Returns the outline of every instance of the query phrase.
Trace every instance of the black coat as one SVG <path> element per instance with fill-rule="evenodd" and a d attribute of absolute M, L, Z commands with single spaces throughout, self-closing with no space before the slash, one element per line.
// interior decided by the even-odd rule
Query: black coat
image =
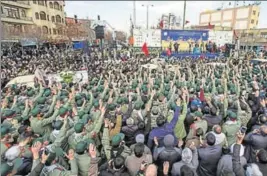
<path fill-rule="evenodd" d="M 215 145 L 213 146 L 209 146 L 205 148 L 201 148 L 198 150 L 199 158 L 199 166 L 197 170 L 198 175 L 201 176 L 212 176 L 216 175 L 217 165 L 221 157 L 222 153 L 222 147 L 219 145 Z"/>

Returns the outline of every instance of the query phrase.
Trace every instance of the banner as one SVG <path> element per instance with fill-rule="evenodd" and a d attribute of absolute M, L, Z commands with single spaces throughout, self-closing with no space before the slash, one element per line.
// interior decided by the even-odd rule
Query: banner
<path fill-rule="evenodd" d="M 133 32 L 133 47 L 139 47 L 141 48 L 145 42 L 147 45 L 147 47 L 161 47 L 161 30 L 159 29 L 134 29 Z"/>
<path fill-rule="evenodd" d="M 161 40 L 162 50 L 165 51 L 169 48 L 171 48 L 172 52 L 174 49 L 174 44 L 178 43 L 178 51 L 188 51 L 192 52 L 193 48 L 197 46 L 198 47 L 202 50 L 204 51 L 205 49 L 205 45 L 207 44 L 209 35 L 208 30 L 162 30 L 161 35 Z"/>

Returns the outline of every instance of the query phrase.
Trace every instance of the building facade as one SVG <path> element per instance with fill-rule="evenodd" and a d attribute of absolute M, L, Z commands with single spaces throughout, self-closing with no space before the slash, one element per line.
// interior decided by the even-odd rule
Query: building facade
<path fill-rule="evenodd" d="M 3 27 L 3 33 L 2 38 L 35 38 L 43 40 L 52 39 L 64 39 L 65 31 L 65 14 L 64 10 L 65 2 L 63 1 L 59 1 L 35 0 L 31 1 L 23 0 L 19 1 L 15 0 L 6 0 L 1 2 L 1 19 Z"/>
<path fill-rule="evenodd" d="M 247 5 L 249 6 L 244 6 L 233 8 L 220 9 L 211 11 L 207 11 L 200 13 L 199 20 L 199 25 L 212 25 L 225 27 L 229 27 L 233 29 L 253 29 L 257 28 L 260 12 L 260 6 L 258 5 Z"/>
<path fill-rule="evenodd" d="M 168 13 L 170 14 L 163 14 L 161 18 L 161 20 L 163 23 L 163 29 L 181 29 L 181 18 L 172 13 Z"/>

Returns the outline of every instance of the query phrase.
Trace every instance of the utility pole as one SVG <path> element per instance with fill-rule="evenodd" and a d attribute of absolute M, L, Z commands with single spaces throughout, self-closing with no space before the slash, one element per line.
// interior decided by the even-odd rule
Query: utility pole
<path fill-rule="evenodd" d="M 133 1 L 133 25 L 135 29 L 136 26 L 136 1 Z"/>
<path fill-rule="evenodd" d="M 147 10 L 146 8 L 147 12 L 147 23 L 146 21 L 147 25 L 146 23 L 146 28 L 149 29 L 149 6 L 153 7 L 153 5 L 146 5 L 146 6 Z M 145 5 L 141 5 L 144 6 L 145 6 Z"/>
<path fill-rule="evenodd" d="M 183 16 L 183 31 L 184 29 L 185 24 L 186 10 L 186 0 L 184 0 L 184 7 L 183 11 L 184 9 Z"/>

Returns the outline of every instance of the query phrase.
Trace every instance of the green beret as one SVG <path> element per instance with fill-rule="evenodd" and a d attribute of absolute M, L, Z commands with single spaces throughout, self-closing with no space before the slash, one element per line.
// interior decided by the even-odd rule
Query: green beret
<path fill-rule="evenodd" d="M 94 107 L 97 108 L 99 107 L 99 101 L 95 101 L 94 103 Z"/>
<path fill-rule="evenodd" d="M 68 96 L 69 93 L 67 92 L 69 91 L 63 90 L 60 92 L 60 96 Z"/>
<path fill-rule="evenodd" d="M 106 102 L 108 101 L 109 97 L 108 93 L 107 95 L 104 96 L 103 101 Z"/>
<path fill-rule="evenodd" d="M 231 111 L 227 111 L 229 112 L 227 113 L 229 118 L 234 119 L 238 118 L 237 117 L 237 114 Z"/>
<path fill-rule="evenodd" d="M 63 114 L 67 113 L 68 109 L 64 107 L 60 107 L 59 111 L 59 115 L 65 115 Z"/>
<path fill-rule="evenodd" d="M 116 103 L 120 105 L 123 103 L 123 99 L 124 98 L 120 97 L 118 98 Z"/>
<path fill-rule="evenodd" d="M 51 92 L 51 90 L 49 89 L 47 89 L 45 90 L 43 95 L 46 97 L 50 96 Z"/>
<path fill-rule="evenodd" d="M 4 116 L 5 117 L 9 117 L 14 115 L 15 113 L 15 111 L 10 109 L 9 109 L 5 110 L 3 117 Z"/>
<path fill-rule="evenodd" d="M 204 93 L 209 93 L 209 88 L 210 87 L 206 86 L 204 88 Z"/>
<path fill-rule="evenodd" d="M 202 112 L 198 111 L 197 111 L 193 114 L 197 117 L 201 117 L 201 119 L 203 115 Z"/>
<path fill-rule="evenodd" d="M 81 133 L 82 132 L 84 128 L 84 124 L 79 122 L 74 125 L 74 129 L 76 133 Z"/>
<path fill-rule="evenodd" d="M 83 111 L 78 111 L 78 115 L 81 119 L 85 114 L 85 112 Z"/>
<path fill-rule="evenodd" d="M 81 142 L 78 142 L 75 148 L 76 153 L 81 153 L 85 152 L 88 148 L 88 144 L 84 141 L 79 141 Z"/>
<path fill-rule="evenodd" d="M 79 94 L 78 93 L 75 97 L 75 101 L 81 100 L 82 98 L 83 97 Z"/>
<path fill-rule="evenodd" d="M 116 109 L 116 105 L 113 103 L 111 104 L 109 104 L 108 107 L 109 111 L 114 111 Z"/>
<path fill-rule="evenodd" d="M 140 110 L 142 106 L 142 102 L 136 102 L 134 106 L 134 109 L 139 110 Z"/>
<path fill-rule="evenodd" d="M 113 137 L 111 142 L 112 146 L 118 146 L 124 139 L 125 135 L 123 133 L 119 133 Z"/>
<path fill-rule="evenodd" d="M 37 99 L 37 103 L 40 104 L 44 104 L 46 100 L 46 98 L 44 97 L 40 97 Z"/>
<path fill-rule="evenodd" d="M 33 109 L 32 108 L 31 114 L 34 118 L 35 117 L 42 111 L 37 107 Z"/>
<path fill-rule="evenodd" d="M 78 107 L 81 107 L 83 104 L 83 100 L 77 100 L 76 103 Z"/>
<path fill-rule="evenodd" d="M 130 103 L 129 102 L 129 101 L 128 97 L 124 97 L 123 99 L 123 103 L 126 104 Z"/>

